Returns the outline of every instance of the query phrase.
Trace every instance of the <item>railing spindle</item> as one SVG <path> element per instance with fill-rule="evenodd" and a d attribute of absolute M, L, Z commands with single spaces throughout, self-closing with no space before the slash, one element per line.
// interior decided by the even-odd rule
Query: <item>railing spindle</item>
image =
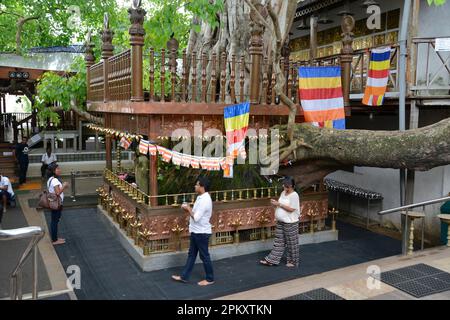
<path fill-rule="evenodd" d="M 284 66 L 285 66 L 284 62 L 284 58 L 282 56 L 280 59 L 280 68 L 282 73 L 283 71 L 285 76 L 287 74 L 284 71 Z M 287 82 L 286 80 L 283 86 L 282 91 L 282 92 L 286 93 L 286 82 Z"/>
<path fill-rule="evenodd" d="M 203 52 L 202 55 L 202 87 L 201 91 L 202 97 L 202 102 L 206 103 L 207 93 L 207 76 L 206 72 L 207 62 L 207 57 L 205 52 Z"/>
<path fill-rule="evenodd" d="M 196 51 L 193 51 L 192 56 L 192 98 L 192 102 L 197 102 L 197 55 Z"/>
<path fill-rule="evenodd" d="M 187 83 L 187 64 L 186 49 L 184 49 L 182 54 L 183 64 L 182 77 L 182 81 L 181 86 L 182 86 L 181 90 L 182 94 L 181 101 L 187 101 L 186 93 Z"/>
<path fill-rule="evenodd" d="M 160 76 L 161 82 L 161 102 L 165 102 L 165 49 L 161 49 L 161 78 Z"/>
<path fill-rule="evenodd" d="M 270 104 L 273 105 L 275 104 L 275 95 L 276 97 L 275 87 L 274 89 L 276 82 L 276 75 L 272 67 L 272 72 L 270 88 L 271 92 L 271 99 Z"/>
<path fill-rule="evenodd" d="M 216 76 L 217 76 L 216 71 L 216 58 L 217 60 L 216 54 L 214 51 L 212 55 L 211 66 L 211 82 L 210 101 L 211 103 L 215 103 L 216 97 L 216 85 L 217 81 Z"/>
<path fill-rule="evenodd" d="M 230 83 L 230 89 L 231 103 L 236 103 L 236 60 L 236 56 L 234 53 L 232 56 L 231 66 Z"/>
<path fill-rule="evenodd" d="M 176 63 L 177 55 L 175 48 L 172 48 L 171 53 L 172 58 L 171 59 L 171 82 L 172 86 L 171 95 L 171 101 L 175 101 L 175 95 L 176 77 L 176 67 L 177 61 Z"/>
<path fill-rule="evenodd" d="M 221 94 L 221 102 L 224 103 L 225 103 L 225 96 L 226 92 L 225 88 L 226 80 L 226 53 L 224 52 L 222 52 L 221 57 L 221 86 L 220 90 Z"/>
<path fill-rule="evenodd" d="M 240 61 L 240 101 L 241 103 L 244 102 L 244 93 L 245 75 L 245 57 L 246 56 L 242 55 Z"/>
<path fill-rule="evenodd" d="M 268 86 L 268 60 L 267 56 L 265 56 L 263 62 L 263 71 L 264 69 L 263 78 L 263 83 L 262 98 L 262 102 L 263 104 L 267 104 Z"/>
<path fill-rule="evenodd" d="M 287 75 L 286 79 L 287 85 L 287 94 L 289 99 L 293 98 L 292 97 L 292 65 L 291 67 L 292 61 L 287 61 L 287 70 L 286 75 Z"/>
<path fill-rule="evenodd" d="M 150 89 L 149 91 L 150 101 L 154 101 L 154 80 L 155 76 L 154 71 L 155 71 L 154 64 L 154 50 L 152 47 L 150 50 Z"/>

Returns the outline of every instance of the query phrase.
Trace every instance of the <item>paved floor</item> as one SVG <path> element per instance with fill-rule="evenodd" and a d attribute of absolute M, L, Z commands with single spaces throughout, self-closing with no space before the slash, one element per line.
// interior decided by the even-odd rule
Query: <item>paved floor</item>
<path fill-rule="evenodd" d="M 324 288 L 329 291 L 347 300 L 419 300 L 408 294 L 382 282 L 376 283 L 374 279 L 371 275 L 373 271 L 377 269 L 381 272 L 384 272 L 422 263 L 426 264 L 439 269 L 445 272 L 450 272 L 450 247 L 438 247 L 416 252 L 411 256 L 394 256 L 347 267 L 320 274 L 308 276 L 303 278 L 296 279 L 221 297 L 218 299 L 229 300 L 253 300 L 282 299 L 320 288 Z M 450 300 L 450 291 L 447 291 L 427 296 L 419 299 L 422 300 Z"/>
<path fill-rule="evenodd" d="M 197 286 L 196 282 L 202 279 L 203 273 L 202 265 L 196 265 L 189 284 L 176 283 L 169 278 L 172 274 L 179 273 L 181 268 L 175 268 L 151 272 L 142 272 L 104 225 L 95 209 L 73 209 L 65 210 L 60 225 L 61 236 L 67 239 L 66 245 L 56 247 L 56 251 L 65 270 L 71 265 L 79 266 L 81 273 L 81 289 L 74 289 L 77 299 L 211 299 L 304 277 L 399 254 L 401 244 L 396 240 L 345 224 L 337 224 L 341 234 L 339 241 L 301 246 L 301 266 L 297 269 L 291 269 L 284 266 L 272 267 L 261 266 L 257 262 L 266 252 L 231 258 L 214 262 L 216 284 L 205 288 Z"/>

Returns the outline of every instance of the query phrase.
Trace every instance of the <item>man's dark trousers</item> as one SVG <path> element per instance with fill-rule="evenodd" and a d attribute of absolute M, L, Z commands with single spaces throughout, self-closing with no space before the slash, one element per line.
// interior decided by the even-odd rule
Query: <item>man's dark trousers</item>
<path fill-rule="evenodd" d="M 19 160 L 19 171 L 20 169 L 19 178 L 19 183 L 22 184 L 26 182 L 26 178 L 29 162 L 28 160 Z"/>
<path fill-rule="evenodd" d="M 182 272 L 181 277 L 182 279 L 187 281 L 189 278 L 195 263 L 198 252 L 200 255 L 200 259 L 202 260 L 204 268 L 206 275 L 206 280 L 209 282 L 213 282 L 214 280 L 213 268 L 208 249 L 209 239 L 212 234 L 201 234 L 191 233 L 190 238 L 190 246 L 188 254 L 188 258 L 185 266 Z"/>

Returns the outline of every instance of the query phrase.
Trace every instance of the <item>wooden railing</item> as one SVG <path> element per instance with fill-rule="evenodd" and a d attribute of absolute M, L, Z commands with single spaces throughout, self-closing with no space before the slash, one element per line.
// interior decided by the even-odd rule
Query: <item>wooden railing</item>
<path fill-rule="evenodd" d="M 435 38 L 415 38 L 413 41 L 413 51 L 416 58 L 416 68 L 413 77 L 413 85 L 411 89 L 416 96 L 434 96 L 438 95 L 443 96 L 450 96 L 450 53 L 446 52 L 436 51 L 435 42 Z"/>
<path fill-rule="evenodd" d="M 112 57 L 108 58 L 108 80 L 107 84 L 109 88 L 110 96 L 110 101 L 130 100 L 131 96 L 131 50 L 127 50 Z"/>
<path fill-rule="evenodd" d="M 164 195 L 150 196 L 133 185 L 118 177 L 117 174 L 105 168 L 104 173 L 104 177 L 107 182 L 116 187 L 126 195 L 139 204 L 149 206 L 153 203 L 157 203 L 157 206 L 170 206 L 175 207 L 180 206 L 183 202 L 194 203 L 196 195 L 195 193 L 166 194 Z M 227 190 L 213 191 L 209 192 L 213 201 L 216 202 L 224 202 L 248 200 L 267 199 L 276 196 L 280 188 L 276 185 L 272 187 L 263 187 Z M 153 198 L 156 201 L 152 201 Z"/>
<path fill-rule="evenodd" d="M 149 61 L 148 80 L 144 79 L 149 88 L 149 101 L 156 101 L 181 102 L 203 102 L 208 103 L 243 102 L 248 100 L 248 91 L 245 87 L 246 77 L 246 69 L 250 68 L 250 61 L 245 61 L 244 56 L 238 57 L 234 55 L 229 60 L 224 52 L 219 56 L 214 53 L 210 54 L 193 52 L 189 58 L 184 50 L 180 56 L 173 49 L 170 53 L 164 49 L 157 53 L 152 48 L 148 56 Z"/>
<path fill-rule="evenodd" d="M 18 141 L 19 137 L 29 137 L 33 132 L 33 126 L 36 126 L 36 121 L 34 113 L 5 113 L 0 115 L 2 117 L 0 122 L 2 127 L 1 130 L 3 131 L 8 128 L 12 128 L 13 132 L 13 137 L 14 141 Z"/>
<path fill-rule="evenodd" d="M 90 80 L 88 94 L 88 100 L 91 101 L 103 101 L 104 99 L 104 86 L 103 65 L 103 61 L 101 61 L 89 67 Z"/>
<path fill-rule="evenodd" d="M 144 80 L 144 87 L 148 88 L 145 100 L 157 102 L 234 103 L 248 101 L 250 96 L 250 71 L 253 63 L 243 56 L 233 55 L 229 58 L 225 52 L 219 55 L 193 52 L 189 58 L 184 50 L 180 56 L 174 51 L 169 52 L 164 49 L 157 53 L 152 48 L 148 55 L 144 55 L 148 63 L 143 63 L 149 68 L 144 74 L 148 75 Z M 108 59 L 109 69 L 108 75 L 109 101 L 129 101 L 131 97 L 131 62 L 130 49 Z M 312 63 L 308 61 L 293 61 L 282 58 L 280 62 L 282 66 L 286 81 L 283 88 L 283 92 L 296 103 L 298 103 L 298 66 L 317 66 L 340 65 L 340 54 L 315 59 Z M 370 49 L 355 51 L 352 66 L 350 93 L 363 93 L 367 80 L 370 55 Z M 261 64 L 261 83 L 258 94 L 260 104 L 274 105 L 278 103 L 274 88 L 276 84 L 276 78 L 268 59 L 264 57 Z M 97 63 L 90 68 L 91 77 L 89 95 L 89 101 L 103 101 L 103 63 Z M 393 44 L 391 52 L 391 71 L 388 83 L 388 91 L 398 92 L 397 74 L 398 64 L 398 44 Z"/>

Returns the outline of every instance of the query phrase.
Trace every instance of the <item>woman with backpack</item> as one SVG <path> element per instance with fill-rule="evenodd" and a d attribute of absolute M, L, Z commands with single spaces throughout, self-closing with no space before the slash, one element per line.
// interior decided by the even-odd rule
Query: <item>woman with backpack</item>
<path fill-rule="evenodd" d="M 57 196 L 61 198 L 61 206 L 56 210 L 51 210 L 51 223 L 50 230 L 52 242 L 53 245 L 65 244 L 65 239 L 58 238 L 58 224 L 61 217 L 63 206 L 64 195 L 64 191 L 68 186 L 67 182 L 62 183 L 60 180 L 61 169 L 59 167 L 57 163 L 53 163 L 48 166 L 47 173 L 48 179 L 47 184 L 48 192 Z"/>

